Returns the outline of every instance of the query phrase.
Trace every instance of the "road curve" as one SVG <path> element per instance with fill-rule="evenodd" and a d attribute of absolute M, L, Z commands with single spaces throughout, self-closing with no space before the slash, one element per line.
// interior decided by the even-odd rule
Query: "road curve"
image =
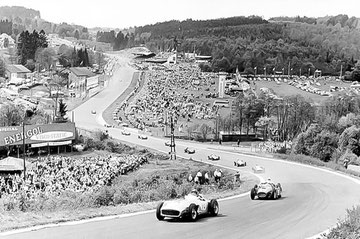
<path fill-rule="evenodd" d="M 221 160 L 216 163 L 224 166 L 233 167 L 233 161 L 240 157 L 247 162 L 247 167 L 240 169 L 249 171 L 257 164 L 265 167 L 265 173 L 261 176 L 266 178 L 270 177 L 274 182 L 280 182 L 283 187 L 283 198 L 273 201 L 250 200 L 248 196 L 220 202 L 220 213 L 218 217 L 212 218 L 203 218 L 195 223 L 172 221 L 157 221 L 154 213 L 150 213 L 139 215 L 103 221 L 87 222 L 87 223 L 46 228 L 40 230 L 9 235 L 3 238 L 147 238 L 268 238 L 287 239 L 306 238 L 325 230 L 336 224 L 339 218 L 345 216 L 345 209 L 360 203 L 360 190 L 353 190 L 360 187 L 358 182 L 347 176 L 325 170 L 279 160 L 262 158 L 255 156 L 238 154 L 216 149 L 215 145 L 211 146 L 186 142 L 178 142 L 176 148 L 179 155 L 189 158 L 184 152 L 185 146 L 190 146 L 196 149 L 196 153 L 191 155 L 192 159 L 207 161 L 207 155 L 214 153 L 221 156 Z M 75 109 L 75 119 L 77 126 L 91 129 L 100 128 L 104 129 L 101 113 L 126 87 L 130 82 L 133 71 L 125 66 L 115 72 L 109 88 Z M 150 137 L 146 140 L 137 139 L 137 131 L 133 129 L 130 136 L 121 135 L 119 128 L 107 128 L 112 137 L 136 144 L 167 152 L 169 148 L 163 144 L 167 140 Z M 90 110 L 96 110 L 98 115 L 92 115 Z"/>

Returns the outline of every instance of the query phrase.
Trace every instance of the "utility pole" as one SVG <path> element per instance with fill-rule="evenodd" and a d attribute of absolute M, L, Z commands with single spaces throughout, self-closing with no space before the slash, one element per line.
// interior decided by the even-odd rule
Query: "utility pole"
<path fill-rule="evenodd" d="M 171 125 L 170 123 L 171 130 L 171 134 L 170 151 L 170 159 L 172 159 L 176 160 L 176 153 L 175 146 L 174 129 L 174 123 L 173 116 L 171 116 Z"/>
<path fill-rule="evenodd" d="M 25 150 L 26 152 L 25 139 L 25 121 L 23 121 L 23 130 L 22 128 L 23 133 L 22 138 L 23 136 L 23 159 L 24 175 L 24 184 L 25 186 L 26 176 L 26 165 L 25 161 L 26 159 L 26 155 L 24 154 L 26 154 Z"/>
<path fill-rule="evenodd" d="M 340 81 L 342 77 L 342 68 L 343 68 L 341 63 L 340 76 Z"/>

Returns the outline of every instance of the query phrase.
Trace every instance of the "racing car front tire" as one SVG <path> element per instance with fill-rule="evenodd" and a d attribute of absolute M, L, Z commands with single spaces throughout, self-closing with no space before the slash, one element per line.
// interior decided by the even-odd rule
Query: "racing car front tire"
<path fill-rule="evenodd" d="M 195 204 L 191 204 L 189 207 L 190 216 L 190 220 L 192 221 L 196 221 L 198 217 L 197 206 Z"/>
<path fill-rule="evenodd" d="M 162 202 L 158 204 L 156 211 L 156 216 L 159 221 L 160 221 L 164 220 L 164 216 L 161 215 L 161 209 L 163 205 L 164 202 Z"/>
<path fill-rule="evenodd" d="M 216 199 L 212 199 L 209 204 L 209 212 L 211 216 L 216 216 L 218 215 L 219 207 L 218 203 Z"/>
<path fill-rule="evenodd" d="M 255 188 L 252 188 L 250 194 L 251 199 L 254 200 L 255 198 L 256 193 Z"/>

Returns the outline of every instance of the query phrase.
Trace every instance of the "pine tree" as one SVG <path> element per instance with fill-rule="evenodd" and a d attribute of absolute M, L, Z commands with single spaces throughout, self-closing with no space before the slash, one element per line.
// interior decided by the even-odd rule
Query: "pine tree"
<path fill-rule="evenodd" d="M 67 105 L 64 103 L 62 99 L 60 99 L 59 102 L 59 115 L 61 120 L 66 120 L 67 109 Z"/>
<path fill-rule="evenodd" d="M 80 34 L 78 30 L 76 29 L 74 33 L 74 36 L 78 41 L 80 37 Z"/>
<path fill-rule="evenodd" d="M 84 54 L 84 66 L 86 67 L 90 66 L 89 58 L 88 53 L 86 48 L 85 47 Z"/>

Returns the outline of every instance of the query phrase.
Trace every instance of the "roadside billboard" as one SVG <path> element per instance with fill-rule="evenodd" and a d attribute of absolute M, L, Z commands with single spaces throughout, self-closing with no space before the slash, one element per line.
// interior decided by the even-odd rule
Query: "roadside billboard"
<path fill-rule="evenodd" d="M 51 142 L 58 142 L 71 140 L 75 139 L 75 123 L 68 122 L 70 123 L 60 123 L 37 125 L 24 125 L 25 139 L 25 144 L 35 144 Z M 0 127 L 0 146 L 20 145 L 23 144 L 23 126 L 8 126 L 4 127 Z"/>

